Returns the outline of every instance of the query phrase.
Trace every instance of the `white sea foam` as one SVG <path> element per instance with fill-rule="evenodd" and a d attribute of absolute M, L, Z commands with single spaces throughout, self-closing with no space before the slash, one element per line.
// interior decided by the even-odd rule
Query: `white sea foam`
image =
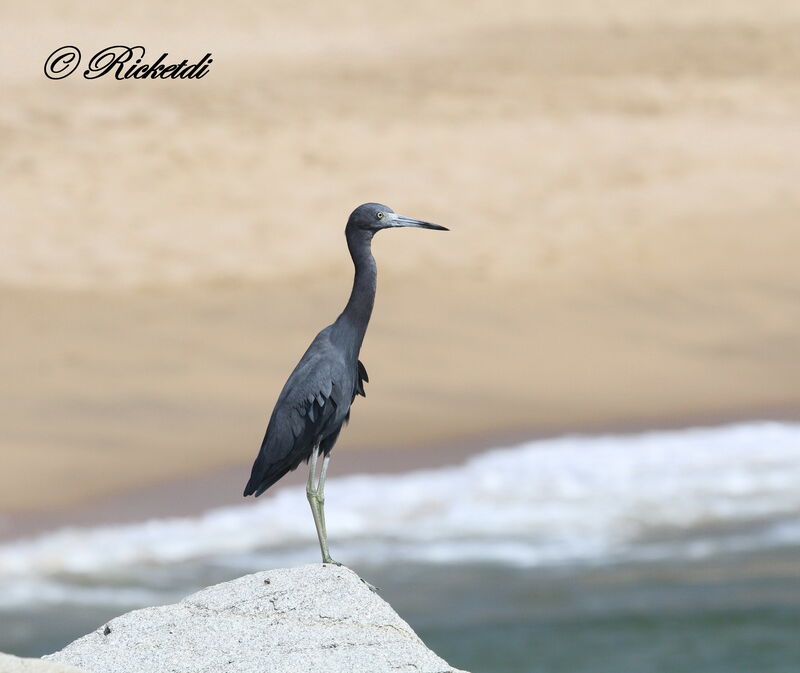
<path fill-rule="evenodd" d="M 523 566 L 698 557 L 766 548 L 800 545 L 800 425 L 766 422 L 710 428 L 652 432 L 632 435 L 573 436 L 537 441 L 478 455 L 457 466 L 399 474 L 330 478 L 326 492 L 327 521 L 335 556 L 348 563 L 381 563 L 399 559 L 438 564 L 484 562 Z M 252 568 L 316 559 L 316 539 L 303 488 L 294 488 L 243 505 L 212 510 L 198 517 L 151 521 L 132 525 L 65 530 L 0 546 L 0 606 L 30 600 L 62 600 L 56 584 L 65 577 L 131 576 L 146 569 L 152 585 L 157 571 L 200 562 Z M 81 599 L 93 601 L 93 593 L 84 587 Z"/>

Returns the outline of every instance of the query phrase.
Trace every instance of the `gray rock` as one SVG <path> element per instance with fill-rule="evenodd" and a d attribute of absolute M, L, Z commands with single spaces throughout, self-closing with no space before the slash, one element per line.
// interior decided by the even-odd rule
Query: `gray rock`
<path fill-rule="evenodd" d="M 293 568 L 261 572 L 204 589 L 173 605 L 141 609 L 118 617 L 45 659 L 71 664 L 92 673 L 372 673 L 381 672 L 450 673 L 455 670 L 425 646 L 408 625 L 349 568 L 316 564 Z"/>
<path fill-rule="evenodd" d="M 78 669 L 64 664 L 33 658 L 21 658 L 0 652 L 0 673 L 83 673 Z"/>

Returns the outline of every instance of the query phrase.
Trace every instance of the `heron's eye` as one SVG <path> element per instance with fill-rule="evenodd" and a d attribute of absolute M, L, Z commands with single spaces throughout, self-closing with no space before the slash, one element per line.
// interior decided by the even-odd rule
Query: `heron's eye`
<path fill-rule="evenodd" d="M 384 213 L 382 212 L 378 212 L 376 216 L 377 216 L 378 219 L 382 219 L 384 215 Z"/>

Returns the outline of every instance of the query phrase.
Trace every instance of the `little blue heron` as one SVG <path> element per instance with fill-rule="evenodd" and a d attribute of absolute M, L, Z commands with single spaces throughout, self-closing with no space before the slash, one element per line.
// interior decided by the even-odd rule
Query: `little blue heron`
<path fill-rule="evenodd" d="M 372 312 L 376 290 L 377 268 L 371 249 L 372 238 L 379 230 L 398 227 L 415 227 L 447 231 L 446 227 L 396 214 L 390 207 L 376 203 L 365 203 L 350 214 L 345 230 L 347 244 L 355 269 L 354 281 L 350 297 L 343 311 L 333 324 L 323 329 L 314 339 L 285 384 L 273 409 L 260 450 L 255 460 L 244 494 L 259 496 L 287 473 L 297 468 L 303 460 L 310 462 L 306 491 L 314 520 L 324 563 L 335 563 L 329 554 L 324 511 L 324 486 L 331 451 L 343 426 L 349 418 L 351 405 L 358 394 L 365 396 L 364 383 L 369 381 L 366 370 L 358 357 Z M 318 476 L 317 465 L 320 454 L 323 458 Z"/>

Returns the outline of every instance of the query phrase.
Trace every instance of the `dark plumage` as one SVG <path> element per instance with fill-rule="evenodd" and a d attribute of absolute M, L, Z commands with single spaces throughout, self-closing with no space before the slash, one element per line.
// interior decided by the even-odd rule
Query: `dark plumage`
<path fill-rule="evenodd" d="M 330 453 L 341 429 L 348 419 L 352 402 L 357 394 L 365 396 L 364 383 L 368 378 L 363 364 L 357 360 L 355 365 L 335 347 L 331 334 L 335 325 L 330 325 L 318 334 L 298 364 L 283 388 L 272 414 L 258 455 L 253 466 L 251 476 L 244 492 L 245 496 L 259 496 L 288 472 L 297 468 L 301 462 L 310 458 L 312 449 L 318 444 L 323 455 Z"/>
<path fill-rule="evenodd" d="M 302 461 L 312 459 L 307 490 L 319 536 L 324 561 L 331 562 L 327 551 L 323 504 L 324 478 L 330 453 L 343 426 L 348 420 L 352 403 L 357 395 L 365 396 L 364 383 L 368 381 L 366 369 L 358 357 L 374 304 L 377 270 L 371 251 L 371 240 L 376 232 L 386 228 L 407 226 L 444 230 L 441 226 L 395 214 L 389 207 L 370 202 L 357 207 L 349 217 L 345 230 L 346 240 L 355 268 L 355 274 L 352 291 L 346 307 L 334 323 L 325 328 L 316 336 L 285 384 L 273 409 L 261 447 L 243 495 L 260 495 L 288 472 L 297 468 Z M 315 488 L 314 483 L 317 455 L 323 455 L 324 462 Z"/>

